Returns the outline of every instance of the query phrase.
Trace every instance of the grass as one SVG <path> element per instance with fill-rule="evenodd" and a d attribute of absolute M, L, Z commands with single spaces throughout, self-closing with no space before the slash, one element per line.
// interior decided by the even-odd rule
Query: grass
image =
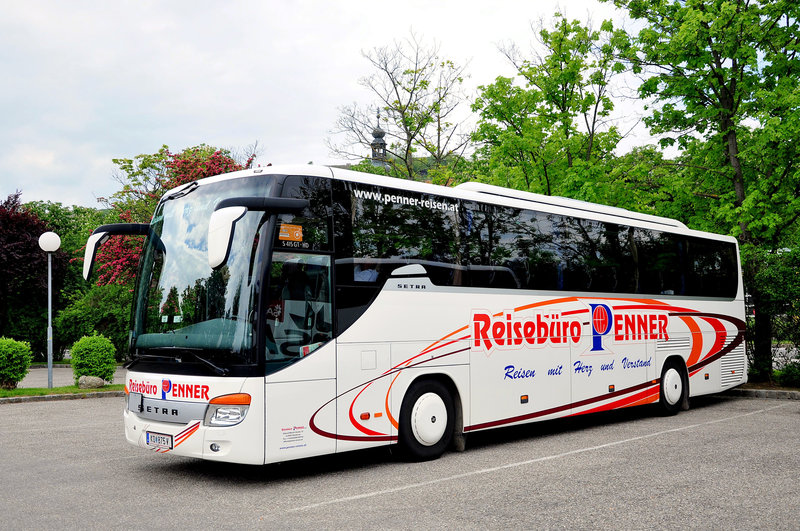
<path fill-rule="evenodd" d="M 65 358 L 62 360 L 53 360 L 53 365 L 72 365 L 72 358 Z M 47 361 L 34 361 L 31 365 L 31 367 L 47 367 Z M 116 366 L 122 366 L 125 362 L 123 361 L 118 361 Z"/>
<path fill-rule="evenodd" d="M 72 358 L 67 358 L 60 360 L 53 360 L 53 366 L 62 365 L 71 365 Z M 37 361 L 31 363 L 31 367 L 47 367 L 47 361 Z M 124 362 L 116 362 L 116 366 L 120 366 L 124 364 Z"/>
<path fill-rule="evenodd" d="M 53 360 L 53 364 L 54 366 L 59 365 L 71 365 L 71 359 L 64 359 L 62 360 Z M 43 362 L 32 362 L 31 364 L 31 368 L 36 367 L 47 367 L 47 362 L 45 361 Z"/>
<path fill-rule="evenodd" d="M 4 398 L 26 396 L 41 396 L 59 394 L 74 394 L 89 393 L 101 391 L 124 391 L 124 384 L 110 384 L 101 388 L 91 389 L 80 389 L 77 385 L 51 388 L 19 388 L 11 390 L 0 389 L 0 398 Z"/>

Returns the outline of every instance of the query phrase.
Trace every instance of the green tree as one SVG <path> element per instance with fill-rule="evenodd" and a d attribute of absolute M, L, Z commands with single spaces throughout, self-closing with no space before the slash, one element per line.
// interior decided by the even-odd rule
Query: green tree
<path fill-rule="evenodd" d="M 675 163 L 665 157 L 662 151 L 655 146 L 648 145 L 633 148 L 629 151 L 613 158 L 613 164 L 595 165 L 591 167 L 600 171 L 590 180 L 581 180 L 579 175 L 575 178 L 571 175 L 566 178 L 570 180 L 569 188 L 573 190 L 573 197 L 601 204 L 609 205 L 654 215 L 670 217 L 686 221 L 684 206 L 687 199 L 675 174 Z"/>
<path fill-rule="evenodd" d="M 575 183 L 595 182 L 607 169 L 605 163 L 613 157 L 612 152 L 621 137 L 617 129 L 609 120 L 614 107 L 609 92 L 613 78 L 624 71 L 624 65 L 617 57 L 618 49 L 629 46 L 625 34 L 614 29 L 610 21 L 605 21 L 597 32 L 557 13 L 551 29 L 541 28 L 537 36 L 545 53 L 532 59 L 524 58 L 515 47 L 505 51 L 506 55 L 514 65 L 522 84 L 511 78 L 498 77 L 492 85 L 480 87 L 480 94 L 472 108 L 479 113 L 479 126 L 473 138 L 483 144 L 483 155 L 492 162 L 491 180 L 501 185 L 548 194 L 575 195 Z"/>
<path fill-rule="evenodd" d="M 689 160 L 684 160 L 684 179 L 709 200 L 705 209 L 712 227 L 737 236 L 742 244 L 746 285 L 756 309 L 754 367 L 755 378 L 771 376 L 772 313 L 765 286 L 761 284 L 764 252 L 772 252 L 798 241 L 792 241 L 800 214 L 800 173 L 797 168 L 800 103 L 800 59 L 797 55 L 800 37 L 800 4 L 791 0 L 705 0 L 677 1 L 613 0 L 617 6 L 626 8 L 632 17 L 645 23 L 628 52 L 635 69 L 648 76 L 639 90 L 642 97 L 653 98 L 655 105 L 646 121 L 654 133 L 665 135 L 664 144 L 677 143 Z"/>
<path fill-rule="evenodd" d="M 61 239 L 61 248 L 70 259 L 65 274 L 63 284 L 58 301 L 54 309 L 56 313 L 76 298 L 87 291 L 89 287 L 82 277 L 82 260 L 87 238 L 95 228 L 107 222 L 110 211 L 87 207 L 77 206 L 65 206 L 61 203 L 48 201 L 25 202 L 24 208 L 44 221 Z"/>
<path fill-rule="evenodd" d="M 82 337 L 98 333 L 110 339 L 115 347 L 117 360 L 123 360 L 127 351 L 131 312 L 132 294 L 129 286 L 113 284 L 99 286 L 93 285 L 83 294 L 75 295 L 68 305 L 56 314 L 54 321 L 54 337 L 58 339 L 60 345 L 71 345 Z"/>

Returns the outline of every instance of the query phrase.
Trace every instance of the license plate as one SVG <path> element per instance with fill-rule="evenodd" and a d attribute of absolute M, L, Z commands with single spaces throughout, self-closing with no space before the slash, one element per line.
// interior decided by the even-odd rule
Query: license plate
<path fill-rule="evenodd" d="M 146 431 L 146 444 L 151 447 L 167 449 L 173 449 L 173 440 L 172 435 L 158 433 Z"/>

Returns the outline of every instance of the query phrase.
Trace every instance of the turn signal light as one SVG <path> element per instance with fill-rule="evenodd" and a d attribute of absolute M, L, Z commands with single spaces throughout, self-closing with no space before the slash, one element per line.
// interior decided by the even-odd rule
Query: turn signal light
<path fill-rule="evenodd" d="M 250 405 L 251 401 L 251 395 L 244 393 L 236 393 L 234 394 L 224 395 L 214 398 L 209 401 L 210 404 L 239 405 Z"/>

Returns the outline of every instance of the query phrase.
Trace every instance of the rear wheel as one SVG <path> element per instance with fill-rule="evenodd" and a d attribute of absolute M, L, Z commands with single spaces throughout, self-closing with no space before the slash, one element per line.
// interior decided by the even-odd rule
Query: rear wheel
<path fill-rule="evenodd" d="M 433 380 L 427 380 L 412 384 L 404 399 L 401 409 L 398 439 L 404 450 L 414 460 L 427 460 L 436 458 L 442 455 L 452 440 L 454 425 L 454 414 L 452 397 L 446 386 L 440 382 Z"/>
<path fill-rule="evenodd" d="M 660 390 L 660 403 L 663 410 L 666 414 L 673 415 L 679 412 L 687 401 L 688 393 L 688 380 L 684 369 L 677 361 L 668 361 L 664 366 L 662 372 Z"/>

